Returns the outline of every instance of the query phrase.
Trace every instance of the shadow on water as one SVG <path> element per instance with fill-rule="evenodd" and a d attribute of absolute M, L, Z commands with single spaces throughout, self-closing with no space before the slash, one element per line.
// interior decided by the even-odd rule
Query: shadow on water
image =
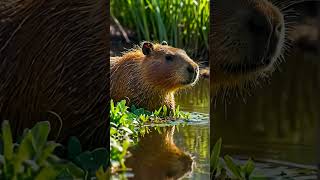
<path fill-rule="evenodd" d="M 204 79 L 199 82 L 193 89 L 185 90 L 178 95 L 177 102 L 180 106 L 181 110 L 191 112 L 189 121 L 181 123 L 170 123 L 158 125 L 158 124 L 153 127 L 150 127 L 150 132 L 141 136 L 138 144 L 129 150 L 132 154 L 126 161 L 126 167 L 131 168 L 134 175 L 132 179 L 147 180 L 152 179 L 156 180 L 173 179 L 193 179 L 197 180 L 204 179 L 209 179 L 209 173 L 210 169 L 209 160 L 209 112 L 209 87 L 207 83 L 208 80 Z"/>

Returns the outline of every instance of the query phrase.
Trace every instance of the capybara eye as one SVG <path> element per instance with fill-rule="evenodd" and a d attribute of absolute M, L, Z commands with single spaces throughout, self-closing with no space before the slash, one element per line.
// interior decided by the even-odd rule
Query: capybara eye
<path fill-rule="evenodd" d="M 165 58 L 167 61 L 173 61 L 173 56 L 171 55 L 166 55 Z"/>

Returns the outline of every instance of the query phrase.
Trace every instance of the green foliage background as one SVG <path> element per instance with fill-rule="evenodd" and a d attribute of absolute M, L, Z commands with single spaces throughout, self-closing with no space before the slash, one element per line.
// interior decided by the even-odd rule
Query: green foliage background
<path fill-rule="evenodd" d="M 171 45 L 176 47 L 183 48 L 189 52 L 190 52 L 192 57 L 203 57 L 207 58 L 207 53 L 209 48 L 208 44 L 209 22 L 209 0 L 183 0 L 185 1 L 175 0 L 166 1 L 160 0 L 113 0 L 110 5 L 111 7 L 111 16 L 124 27 L 132 30 L 137 34 L 139 41 L 147 40 L 156 41 L 167 41 Z"/>

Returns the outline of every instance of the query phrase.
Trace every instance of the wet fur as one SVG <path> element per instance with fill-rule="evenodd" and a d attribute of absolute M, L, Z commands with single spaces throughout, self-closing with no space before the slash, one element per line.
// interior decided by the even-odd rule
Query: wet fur
<path fill-rule="evenodd" d="M 110 90 L 112 99 L 119 101 L 123 99 L 127 100 L 128 104 L 133 104 L 139 107 L 143 107 L 150 110 L 154 110 L 164 105 L 174 110 L 175 106 L 174 93 L 181 88 L 187 87 L 188 85 L 181 84 L 181 81 L 186 78 L 184 71 L 185 66 L 190 65 L 198 68 L 197 64 L 194 62 L 185 54 L 178 55 L 178 59 L 172 62 L 171 64 L 166 62 L 163 52 L 175 53 L 183 50 L 176 48 L 155 44 L 154 47 L 154 53 L 150 56 L 145 56 L 142 52 L 140 47 L 135 48 L 126 52 L 120 57 L 111 57 L 111 85 Z"/>

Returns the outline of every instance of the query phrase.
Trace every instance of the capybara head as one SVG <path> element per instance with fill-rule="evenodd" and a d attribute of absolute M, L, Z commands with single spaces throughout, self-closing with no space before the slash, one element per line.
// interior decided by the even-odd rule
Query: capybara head
<path fill-rule="evenodd" d="M 188 56 L 184 50 L 168 46 L 166 42 L 162 42 L 161 44 L 154 44 L 150 42 L 143 42 L 141 47 L 136 48 L 124 53 L 121 57 L 111 57 L 111 65 L 110 74 L 111 84 L 110 88 L 111 98 L 116 101 L 126 99 L 128 103 L 151 110 L 155 110 L 164 105 L 172 109 L 175 107 L 174 94 L 176 90 L 194 85 L 198 81 L 199 75 L 199 66 Z"/>
<path fill-rule="evenodd" d="M 273 71 L 276 63 L 283 53 L 285 41 L 285 33 L 286 29 L 284 21 L 284 17 L 280 10 L 270 2 L 266 0 L 217 0 L 213 2 L 212 24 L 211 22 L 212 33 L 211 40 L 212 53 L 211 55 L 212 61 L 211 71 L 213 84 L 217 86 L 226 87 L 237 86 L 243 83 L 254 80 L 267 75 Z"/>
<path fill-rule="evenodd" d="M 187 54 L 183 49 L 176 48 L 169 46 L 165 41 L 160 44 L 153 44 L 149 42 L 144 42 L 142 45 L 142 51 L 145 56 L 141 62 L 142 78 L 144 78 L 145 83 L 149 84 L 151 87 L 156 89 L 160 91 L 172 91 L 186 86 L 190 86 L 194 85 L 197 81 L 199 76 L 199 67 Z"/>

